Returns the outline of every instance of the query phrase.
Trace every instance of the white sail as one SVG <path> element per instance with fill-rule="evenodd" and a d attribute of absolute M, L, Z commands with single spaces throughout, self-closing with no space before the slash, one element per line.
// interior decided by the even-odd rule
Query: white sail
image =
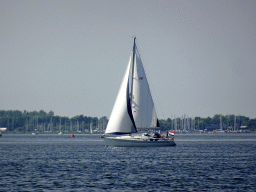
<path fill-rule="evenodd" d="M 134 67 L 133 88 L 132 110 L 132 113 L 134 118 L 135 124 L 137 128 L 142 128 L 157 127 L 157 117 L 154 105 L 149 86 L 143 66 L 141 59 L 136 46 L 135 46 Z"/>
<path fill-rule="evenodd" d="M 130 101 L 129 94 L 129 84 L 130 68 L 132 60 L 132 54 L 130 57 L 129 63 L 127 68 L 122 82 L 115 102 L 109 121 L 106 129 L 105 133 L 132 133 L 137 132 L 134 123 L 131 113 L 129 115 L 129 105 Z"/>

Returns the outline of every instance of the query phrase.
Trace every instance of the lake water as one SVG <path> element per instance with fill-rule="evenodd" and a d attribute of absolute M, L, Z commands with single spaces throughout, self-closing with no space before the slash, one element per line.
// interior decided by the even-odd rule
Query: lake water
<path fill-rule="evenodd" d="M 34 135 L 18 135 L 4 134 L 0 139 L 0 191 L 115 191 L 231 191 L 256 191 L 256 134 L 179 134 L 175 135 L 176 147 L 120 148 L 105 147 L 104 142 L 99 135 L 77 135 L 73 138 L 69 135 L 50 135 L 44 134 Z"/>

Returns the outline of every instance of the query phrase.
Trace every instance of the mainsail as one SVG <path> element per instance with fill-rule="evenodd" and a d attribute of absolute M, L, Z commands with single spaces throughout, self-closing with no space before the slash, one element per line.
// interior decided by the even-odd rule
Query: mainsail
<path fill-rule="evenodd" d="M 130 100 L 129 95 L 127 98 L 127 91 L 129 94 L 129 80 L 130 68 L 132 60 L 132 56 L 131 54 L 130 58 L 125 74 L 118 93 L 112 112 L 106 129 L 105 133 L 133 133 L 137 132 L 136 128 L 135 127 L 134 122 L 130 115 L 129 116 L 127 104 Z"/>
<path fill-rule="evenodd" d="M 121 85 L 112 111 L 105 133 L 120 133 L 118 134 L 127 133 L 133 133 L 137 132 L 137 128 L 145 128 L 156 127 L 158 126 L 158 122 L 154 105 L 153 101 L 146 76 L 138 50 L 134 39 L 134 45 L 125 74 Z"/>

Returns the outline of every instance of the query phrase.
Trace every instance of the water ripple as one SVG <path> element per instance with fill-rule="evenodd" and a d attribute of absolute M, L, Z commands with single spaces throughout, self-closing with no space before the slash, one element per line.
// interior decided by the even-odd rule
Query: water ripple
<path fill-rule="evenodd" d="M 1 191 L 46 191 L 50 190 L 59 191 L 172 191 L 254 191 L 256 187 L 256 172 L 255 168 L 256 160 L 256 135 L 248 134 L 250 135 L 242 134 L 238 136 L 230 135 L 179 135 L 175 136 L 177 139 L 177 147 L 143 148 L 113 148 L 105 147 L 103 141 L 99 139 L 99 135 L 80 135 L 72 139 L 67 135 L 39 135 L 35 136 L 27 135 L 4 135 L 0 140 L 0 148 L 1 152 L 0 161 L 1 166 L 0 179 Z"/>

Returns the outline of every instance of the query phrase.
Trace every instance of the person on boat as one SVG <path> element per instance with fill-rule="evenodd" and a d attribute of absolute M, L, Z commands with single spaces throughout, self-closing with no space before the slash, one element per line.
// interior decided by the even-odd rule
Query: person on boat
<path fill-rule="evenodd" d="M 153 138 L 161 138 L 161 134 L 160 136 L 159 132 L 155 132 L 153 136 Z"/>
<path fill-rule="evenodd" d="M 168 132 L 167 130 L 166 132 L 166 138 L 168 138 L 169 137 Z"/>

